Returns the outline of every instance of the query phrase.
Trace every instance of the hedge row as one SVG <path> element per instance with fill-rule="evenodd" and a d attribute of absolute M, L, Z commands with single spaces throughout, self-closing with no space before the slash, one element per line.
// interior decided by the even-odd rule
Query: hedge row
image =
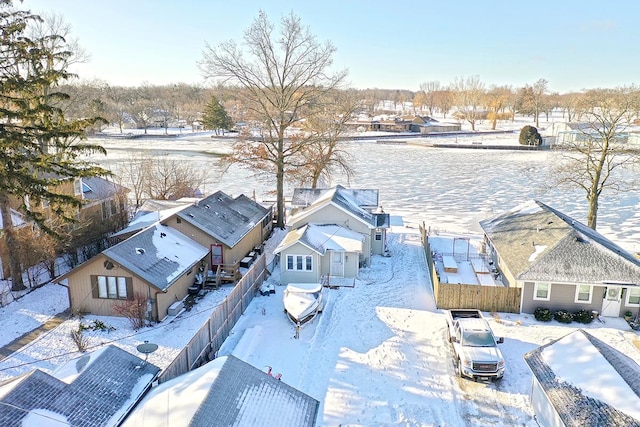
<path fill-rule="evenodd" d="M 534 316 L 536 320 L 547 322 L 553 319 L 561 323 L 570 323 L 574 321 L 585 324 L 591 323 L 594 320 L 591 312 L 584 310 L 580 310 L 572 313 L 565 310 L 558 310 L 553 312 L 547 308 L 539 307 L 534 310 Z"/>

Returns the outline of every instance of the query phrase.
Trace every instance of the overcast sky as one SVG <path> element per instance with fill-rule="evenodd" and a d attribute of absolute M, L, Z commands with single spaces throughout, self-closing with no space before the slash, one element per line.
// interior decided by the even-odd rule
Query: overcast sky
<path fill-rule="evenodd" d="M 72 26 L 72 34 L 91 55 L 91 62 L 73 70 L 83 79 L 99 78 L 115 85 L 136 86 L 141 84 L 204 83 L 197 65 L 207 41 L 212 46 L 229 39 L 240 41 L 244 32 L 262 8 L 273 23 L 292 10 L 320 41 L 330 40 L 337 48 L 333 63 L 338 69 L 349 69 L 349 80 L 354 88 L 418 89 L 421 82 L 436 80 L 445 85 L 457 78 L 478 75 L 485 84 L 522 86 L 543 78 L 549 80 L 549 89 L 563 93 L 587 88 L 629 85 L 638 81 L 640 61 L 637 51 L 640 41 L 637 20 L 640 15 L 640 3 L 636 0 L 612 0 L 608 2 L 585 0 L 540 0 L 533 2 L 502 0 L 379 1 L 331 0 L 320 1 L 190 0 L 26 0 L 21 4 L 15 0 L 16 6 L 38 12 L 55 12 Z"/>

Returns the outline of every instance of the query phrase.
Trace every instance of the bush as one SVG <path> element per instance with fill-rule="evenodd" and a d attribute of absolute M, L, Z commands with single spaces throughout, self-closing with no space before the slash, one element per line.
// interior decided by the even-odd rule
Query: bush
<path fill-rule="evenodd" d="M 552 312 L 547 308 L 539 307 L 537 308 L 536 308 L 534 312 L 534 316 L 536 320 L 541 321 L 547 322 L 551 321 L 553 317 Z"/>
<path fill-rule="evenodd" d="M 571 323 L 573 319 L 573 314 L 565 310 L 559 310 L 555 312 L 554 312 L 553 316 L 555 320 L 561 323 Z"/>
<path fill-rule="evenodd" d="M 525 145 L 540 146 L 542 143 L 542 138 L 538 131 L 536 127 L 532 126 L 526 125 L 521 130 L 519 137 L 519 142 L 521 145 Z"/>
<path fill-rule="evenodd" d="M 77 330 L 71 330 L 70 332 L 70 336 L 74 343 L 76 344 L 78 351 L 82 352 L 86 351 L 86 350 L 88 346 L 88 340 L 83 334 L 83 330 L 80 326 Z"/>
<path fill-rule="evenodd" d="M 588 311 L 584 310 L 580 310 L 573 313 L 573 320 L 580 323 L 587 324 L 592 322 L 593 318 L 592 313 Z"/>

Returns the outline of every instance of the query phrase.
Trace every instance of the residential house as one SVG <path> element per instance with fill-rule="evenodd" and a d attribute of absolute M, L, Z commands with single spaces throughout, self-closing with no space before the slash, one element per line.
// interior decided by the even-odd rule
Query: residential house
<path fill-rule="evenodd" d="M 135 408 L 124 422 L 123 427 L 170 427 L 247 426 L 314 427 L 320 402 L 294 388 L 233 356 L 229 355 L 217 358 L 201 367 L 154 387 Z"/>
<path fill-rule="evenodd" d="M 532 373 L 531 403 L 538 425 L 549 427 L 582 427 L 586 426 L 629 427 L 640 427 L 640 366 L 633 360 L 587 332 L 583 330 L 578 330 L 525 354 L 524 359 Z"/>
<path fill-rule="evenodd" d="M 146 319 L 153 321 L 160 321 L 167 315 L 168 309 L 174 302 L 182 300 L 188 293 L 188 288 L 193 285 L 199 269 L 204 269 L 209 249 L 168 226 L 158 223 L 111 247 L 65 274 L 55 279 L 57 283 L 66 280 L 68 287 L 70 306 L 73 313 L 81 312 L 104 316 L 118 315 L 115 310 L 119 306 L 142 299 L 147 302 Z"/>
<path fill-rule="evenodd" d="M 344 226 L 332 224 L 305 224 L 297 229 L 290 231 L 274 251 L 275 254 L 279 254 L 281 259 L 280 266 L 281 270 L 280 279 L 282 284 L 295 283 L 320 283 L 322 277 L 329 275 L 335 277 L 356 277 L 358 272 L 360 257 L 363 251 L 364 235 L 351 230 Z"/>
<path fill-rule="evenodd" d="M 182 199 L 174 201 L 170 200 L 154 200 L 150 199 L 145 201 L 140 207 L 126 227 L 110 236 L 110 238 L 116 241 L 122 241 L 132 236 L 138 232 L 160 221 L 162 221 L 195 202 L 195 200 L 189 199 Z"/>
<path fill-rule="evenodd" d="M 379 208 L 374 213 L 359 207 L 359 202 L 353 195 L 366 193 L 349 190 L 339 185 L 333 188 L 325 190 L 321 195 L 305 208 L 288 217 L 287 227 L 291 235 L 287 235 L 276 251 L 281 255 L 281 269 L 285 278 L 291 276 L 299 277 L 302 269 L 307 277 L 318 277 L 327 272 L 338 272 L 342 271 L 350 277 L 352 271 L 353 255 L 358 254 L 358 267 L 370 264 L 372 254 L 385 254 L 387 250 L 386 245 L 386 233 L 390 223 L 390 217 Z M 360 234 L 363 238 L 360 251 L 360 244 L 353 234 L 342 236 L 335 235 L 335 239 L 326 234 L 325 241 L 312 240 L 317 232 L 324 229 L 315 227 L 303 228 L 309 224 L 320 226 L 334 226 L 335 232 L 347 230 Z M 314 255 L 320 264 L 313 264 Z M 340 242 L 334 241 L 339 238 L 349 240 Z M 304 250 L 303 253 L 295 253 L 296 250 Z M 298 268 L 299 262 L 303 262 L 302 268 Z M 325 265 L 328 261 L 332 265 Z M 293 264 L 286 261 L 291 260 Z"/>
<path fill-rule="evenodd" d="M 49 374 L 38 369 L 4 382 L 0 387 L 0 425 L 7 427 L 36 426 L 72 426 L 77 427 L 118 426 L 155 380 L 161 369 L 113 345 L 109 345 L 103 348 L 70 361 Z"/>
<path fill-rule="evenodd" d="M 217 192 L 198 201 L 166 218 L 160 222 L 177 230 L 204 246 L 210 249 L 210 255 L 209 264 L 213 267 L 220 265 L 235 265 L 255 249 L 260 247 L 271 233 L 273 224 L 272 215 L 272 210 L 243 195 L 233 198 L 221 191 Z"/>
<path fill-rule="evenodd" d="M 585 310 L 609 317 L 618 317 L 628 310 L 637 312 L 640 307 L 640 260 L 594 230 L 541 202 L 532 200 L 498 216 L 479 222 L 483 229 L 486 250 L 506 286 L 522 288 L 520 310 L 524 313 L 533 313 L 538 306 L 553 310 Z"/>
<path fill-rule="evenodd" d="M 295 213 L 301 209 L 308 207 L 324 193 L 329 189 L 326 188 L 295 188 L 291 201 L 291 214 Z M 369 212 L 373 212 L 379 208 L 379 191 L 375 189 L 358 189 L 344 188 L 343 191 L 348 194 L 354 199 L 358 206 Z"/>
<path fill-rule="evenodd" d="M 444 133 L 451 132 L 461 132 L 461 124 L 458 122 L 455 123 L 451 122 L 442 122 L 427 116 L 416 116 L 411 122 L 409 129 L 410 131 L 422 134 Z"/>

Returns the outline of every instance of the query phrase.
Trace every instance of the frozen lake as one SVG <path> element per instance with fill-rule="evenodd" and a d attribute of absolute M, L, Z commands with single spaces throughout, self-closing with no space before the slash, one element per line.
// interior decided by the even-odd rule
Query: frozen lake
<path fill-rule="evenodd" d="M 547 151 L 532 152 L 524 151 L 432 148 L 412 145 L 380 144 L 373 142 L 348 142 L 347 151 L 352 154 L 355 177 L 349 182 L 338 178 L 330 184 L 356 188 L 375 188 L 380 190 L 380 203 L 391 216 L 401 216 L 406 225 L 415 226 L 423 222 L 433 229 L 460 232 L 480 233 L 479 221 L 507 210 L 530 199 L 537 199 L 572 216 L 578 221 L 586 222 L 587 202 L 582 192 L 560 189 L 554 186 L 549 167 L 558 153 Z M 109 152 L 107 158 L 94 158 L 100 163 L 114 170 L 133 151 L 163 151 L 171 158 L 195 163 L 208 171 L 208 181 L 202 189 L 205 194 L 220 190 L 235 196 L 241 193 L 251 197 L 255 191 L 257 200 L 275 200 L 275 182 L 264 178 L 254 178 L 250 171 L 234 167 L 223 174 L 217 154 L 227 152 L 231 143 L 227 140 L 215 140 L 210 138 L 169 140 L 157 139 L 115 140 L 98 140 Z M 634 191 L 616 194 L 606 193 L 601 200 L 598 223 L 598 231 L 629 250 L 640 251 L 640 216 L 637 212 L 639 194 Z M 286 186 L 286 198 L 292 195 L 292 186 Z"/>

